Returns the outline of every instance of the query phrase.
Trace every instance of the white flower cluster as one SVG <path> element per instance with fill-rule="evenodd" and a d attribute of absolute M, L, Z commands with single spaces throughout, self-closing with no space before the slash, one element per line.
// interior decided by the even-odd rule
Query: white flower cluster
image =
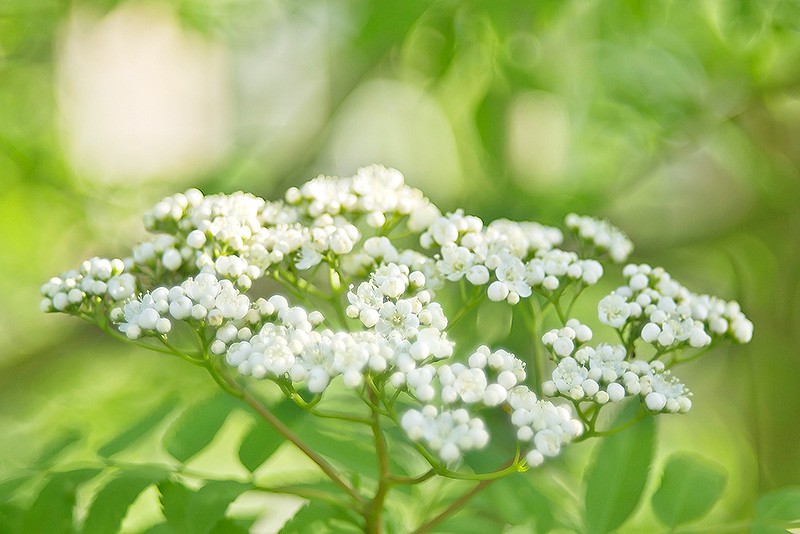
<path fill-rule="evenodd" d="M 235 280 L 240 287 L 247 289 L 252 280 L 261 277 L 267 269 L 288 259 L 296 269 L 305 270 L 319 264 L 326 254 L 341 255 L 351 252 L 361 237 L 357 227 L 343 218 L 324 213 L 301 223 L 301 213 L 297 208 L 278 202 L 269 202 L 249 194 L 216 195 L 204 196 L 198 190 L 191 190 L 166 198 L 144 216 L 146 225 L 150 230 L 166 232 L 151 241 L 140 244 L 134 251 L 134 260 L 139 264 L 150 266 L 162 266 L 173 273 L 185 265 L 190 271 L 211 267 L 221 276 Z"/>
<path fill-rule="evenodd" d="M 460 363 L 446 364 L 435 367 L 429 364 L 414 370 L 408 374 L 404 382 L 397 380 L 392 381 L 399 386 L 405 383 L 418 399 L 427 402 L 433 400 L 437 395 L 443 404 L 473 405 L 478 404 L 489 407 L 497 406 L 506 401 L 509 391 L 525 378 L 524 362 L 503 349 L 493 352 L 486 346 L 481 346 L 470 357 L 467 365 Z"/>
<path fill-rule="evenodd" d="M 64 273 L 59 277 L 54 277 L 41 287 L 41 293 L 44 297 L 40 304 L 41 310 L 47 312 L 55 311 L 76 313 L 82 312 L 91 314 L 93 303 L 106 297 L 112 302 L 120 301 L 128 298 L 135 293 L 137 286 L 135 277 L 126 271 L 125 261 L 118 259 L 94 258 L 83 262 L 78 269 Z"/>
<path fill-rule="evenodd" d="M 580 323 L 577 319 L 570 319 L 562 329 L 553 329 L 545 333 L 542 337 L 543 344 L 552 350 L 557 356 L 564 357 L 571 355 L 576 347 L 576 342 L 578 345 L 591 341 L 593 333 L 589 327 Z"/>
<path fill-rule="evenodd" d="M 226 360 L 243 374 L 263 378 L 287 378 L 315 393 L 322 393 L 336 376 L 342 376 L 346 386 L 353 388 L 362 385 L 365 372 L 392 372 L 392 383 L 400 387 L 419 372 L 419 365 L 451 356 L 453 348 L 443 331 L 447 323 L 440 305 L 432 301 L 424 288 L 424 277 L 418 272 L 410 272 L 405 265 L 387 264 L 375 270 L 370 279 L 349 292 L 350 305 L 346 311 L 352 318 L 359 318 L 369 330 L 352 332 L 318 331 L 314 328 L 324 320 L 319 312 L 307 313 L 302 307 L 290 307 L 285 297 L 274 296 L 261 305 L 261 316 L 277 316 L 254 334 L 226 324 L 219 330 L 211 351 L 226 355 Z"/>
<path fill-rule="evenodd" d="M 395 217 L 408 217 L 407 225 L 410 230 L 417 232 L 424 230 L 440 213 L 437 207 L 426 198 L 420 190 L 405 185 L 403 176 L 399 171 L 378 165 L 374 165 L 358 169 L 354 176 L 347 178 L 320 176 L 306 183 L 299 188 L 290 188 L 285 195 L 286 203 L 297 207 L 303 213 L 314 219 L 323 214 L 334 216 L 341 214 L 352 214 L 363 215 L 367 225 L 373 228 L 379 228 Z"/>
<path fill-rule="evenodd" d="M 529 298 L 537 287 L 544 291 L 554 291 L 567 281 L 579 281 L 588 285 L 595 284 L 603 274 L 602 267 L 596 260 L 582 260 L 575 253 L 553 248 L 564 240 L 560 230 L 531 222 L 495 221 L 484 227 L 483 221 L 477 217 L 466 215 L 460 210 L 437 218 L 420 237 L 420 244 L 426 248 L 437 246 L 439 251 L 435 265 L 439 275 L 449 281 L 454 282 L 465 279 L 475 286 L 488 284 L 487 296 L 494 301 L 506 301 L 514 305 L 522 298 Z"/>
<path fill-rule="evenodd" d="M 213 272 L 202 272 L 193 278 L 189 278 L 179 285 L 170 288 L 159 287 L 136 298 L 129 299 L 123 306 L 115 308 L 111 314 L 111 319 L 118 324 L 118 328 L 130 339 L 137 339 L 143 336 L 167 334 L 172 328 L 172 321 L 192 321 L 217 328 L 227 321 L 246 321 L 253 324 L 263 319 L 257 308 L 252 307 L 249 297 L 238 290 L 229 279 L 219 280 Z"/>
<path fill-rule="evenodd" d="M 404 413 L 401 420 L 401 426 L 412 441 L 422 441 L 443 460 L 448 463 L 456 463 L 466 451 L 483 448 L 488 444 L 489 438 L 484 421 L 476 417 L 471 417 L 468 411 L 462 408 L 451 410 L 444 409 L 440 411 L 432 405 L 426 405 L 421 410 L 411 409 Z"/>
<path fill-rule="evenodd" d="M 286 298 L 274 296 L 267 301 L 268 311 L 277 316 L 273 322 L 268 322 L 254 335 L 243 334 L 234 328 L 221 329 L 217 336 L 217 345 L 212 349 L 219 354 L 224 352 L 227 363 L 237 368 L 241 374 L 257 378 L 288 379 L 298 386 L 304 386 L 313 393 L 322 393 L 334 378 L 341 376 L 345 387 L 354 388 L 362 386 L 365 373 L 369 371 L 381 372 L 387 369 L 394 356 L 392 349 L 385 339 L 373 332 L 334 332 L 329 329 L 319 331 L 313 328 L 322 321 L 317 312 L 307 313 L 302 307 L 290 307 Z M 232 341 L 229 346 L 221 345 Z"/>
<path fill-rule="evenodd" d="M 422 411 L 412 410 L 403 417 L 402 425 L 412 440 L 424 440 L 427 445 L 438 451 L 442 459 L 448 462 L 458 460 L 463 452 L 483 446 L 484 442 L 473 433 L 475 428 L 484 429 L 479 419 L 468 420 L 472 432 L 467 433 L 467 419 L 462 416 L 458 425 L 453 424 L 455 414 L 467 408 L 493 407 L 505 404 L 510 407 L 512 423 L 518 427 L 518 438 L 525 443 L 532 441 L 534 445 L 527 455 L 528 463 L 534 466 L 541 464 L 545 457 L 556 456 L 562 447 L 580 434 L 583 428 L 569 410 L 538 399 L 527 387 L 520 385 L 526 376 L 524 362 L 505 350 L 491 351 L 487 346 L 480 346 L 468 359 L 467 366 L 461 363 L 445 364 L 435 368 L 431 365 L 424 366 L 409 374 L 407 382 L 420 400 L 429 401 L 437 395 L 443 406 L 440 411 L 430 404 Z M 469 440 L 465 436 L 476 437 Z M 442 444 L 452 444 L 444 448 Z"/>
<path fill-rule="evenodd" d="M 539 397 L 525 385 L 525 363 L 507 351 L 480 346 L 463 362 L 444 361 L 454 355 L 454 345 L 447 335 L 448 320 L 434 293 L 447 282 L 475 285 L 470 307 L 482 298 L 514 304 L 537 293 L 557 303 L 566 288 L 595 285 L 604 273 L 599 261 L 560 248 L 565 238 L 560 230 L 536 223 L 499 220 L 487 223 L 460 210 L 444 215 L 422 192 L 406 185 L 400 172 L 377 165 L 359 169 L 354 176 L 342 178 L 321 176 L 288 191 L 283 200 L 271 202 L 247 193 L 205 195 L 194 188 L 162 200 L 144 215 L 145 226 L 155 235 L 134 247 L 130 259 L 94 258 L 42 286 L 42 310 L 76 314 L 106 325 L 106 315 L 132 340 L 152 336 L 177 351 L 167 338 L 181 321 L 199 333 L 198 351 L 216 354 L 243 375 L 278 382 L 284 389 L 295 386 L 321 396 L 336 379 L 351 389 L 366 387 L 368 381 L 402 394 L 398 405 L 413 404 L 401 416 L 401 426 L 411 440 L 421 442 L 447 464 L 458 462 L 465 452 L 485 447 L 491 437 L 478 413 L 495 407 L 509 413 L 529 465 L 537 466 L 585 430 L 568 405 L 591 401 L 601 405 L 637 395 L 652 412 L 684 412 L 691 407 L 690 395 L 659 361 L 629 361 L 625 345 L 587 346 L 593 330 L 574 319 L 541 337 L 557 364 L 550 379 L 543 384 L 544 394 L 570 400 L 561 407 Z M 657 355 L 687 346 L 699 349 L 725 337 L 745 344 L 752 338 L 753 326 L 735 303 L 689 292 L 660 268 L 630 264 L 623 270 L 627 283 L 599 301 L 599 321 L 656 347 Z M 633 248 L 626 235 L 605 221 L 569 214 L 565 224 L 588 249 L 622 263 Z M 346 305 L 339 317 L 343 330 L 333 331 L 321 313 L 292 305 L 282 295 L 253 299 L 244 293 L 265 276 L 336 305 Z M 324 265 L 329 284 L 317 288 L 317 267 Z M 398 240 L 412 235 L 411 248 L 399 249 Z M 349 284 L 345 303 L 335 301 Z"/>
<path fill-rule="evenodd" d="M 373 330 L 393 344 L 396 353 L 398 366 L 403 373 L 407 373 L 422 361 L 450 357 L 454 348 L 444 332 L 448 322 L 440 304 L 431 300 L 431 294 L 424 289 L 425 277 L 420 271 L 410 271 L 409 266 L 387 263 L 376 269 L 368 280 L 351 289 L 347 295 L 349 306 L 345 309 L 348 316 L 358 320 L 367 328 Z"/>
<path fill-rule="evenodd" d="M 570 229 L 576 232 L 579 238 L 592 244 L 601 251 L 607 251 L 613 262 L 620 263 L 625 262 L 633 250 L 633 244 L 625 233 L 606 221 L 587 216 L 582 216 L 572 213 L 565 218 L 565 225 Z"/>
<path fill-rule="evenodd" d="M 717 297 L 692 293 L 673 279 L 661 268 L 653 268 L 646 264 L 636 265 L 630 264 L 624 268 L 623 273 L 628 282 L 601 300 L 598 305 L 598 316 L 600 321 L 620 330 L 632 322 L 635 328 L 641 328 L 640 336 L 643 341 L 654 344 L 662 349 L 686 345 L 696 348 L 707 346 L 716 338 L 727 337 L 741 343 L 747 343 L 752 339 L 753 325 L 741 311 L 739 304 L 735 301 L 727 302 Z"/>
<path fill-rule="evenodd" d="M 543 384 L 543 392 L 549 396 L 561 396 L 577 401 L 591 401 L 601 405 L 611 402 L 619 402 L 629 396 L 640 396 L 650 411 L 675 413 L 688 411 L 691 407 L 690 393 L 686 389 L 684 385 L 677 381 L 660 361 L 646 362 L 641 360 L 627 361 L 625 348 L 621 345 L 600 344 L 595 348 L 585 346 L 577 350 L 573 356 L 567 356 L 560 359 L 552 374 L 551 379 Z"/>
<path fill-rule="evenodd" d="M 527 386 L 522 385 L 516 387 L 509 392 L 508 404 L 512 410 L 511 422 L 517 427 L 517 438 L 523 442 L 532 442 L 533 446 L 526 454 L 526 461 L 530 466 L 535 467 L 541 464 L 546 458 L 558 455 L 562 448 L 583 433 L 583 426 L 580 421 L 572 417 L 570 410 L 563 406 L 556 406 L 552 402 L 540 400 Z"/>

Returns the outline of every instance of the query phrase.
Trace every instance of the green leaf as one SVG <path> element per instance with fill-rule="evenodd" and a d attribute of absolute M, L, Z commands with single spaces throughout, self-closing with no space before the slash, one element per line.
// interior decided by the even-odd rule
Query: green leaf
<path fill-rule="evenodd" d="M 223 517 L 214 527 L 210 532 L 210 534 L 248 534 L 254 520 L 232 519 L 234 518 Z"/>
<path fill-rule="evenodd" d="M 501 519 L 508 524 L 517 525 L 526 524 L 537 526 L 533 530 L 537 532 L 548 532 L 558 524 L 552 511 L 553 505 L 547 497 L 533 486 L 533 477 L 510 477 L 496 482 L 479 495 L 474 507 L 481 510 L 483 516 Z"/>
<path fill-rule="evenodd" d="M 117 532 L 130 506 L 145 489 L 161 480 L 167 476 L 167 472 L 162 470 L 143 469 L 129 472 L 124 472 L 104 486 L 96 495 L 89 510 L 83 529 L 83 534 Z"/>
<path fill-rule="evenodd" d="M 53 474 L 38 495 L 24 517 L 22 532 L 31 534 L 38 533 L 49 534 L 68 533 L 73 530 L 73 509 L 75 504 L 76 492 L 78 487 L 98 474 L 101 469 L 81 469 Z"/>
<path fill-rule="evenodd" d="M 122 432 L 110 440 L 98 449 L 98 454 L 102 457 L 109 457 L 125 449 L 134 444 L 158 426 L 166 416 L 170 414 L 178 404 L 178 400 L 174 397 L 170 397 L 160 404 L 144 417 Z"/>
<path fill-rule="evenodd" d="M 165 437 L 165 445 L 167 452 L 179 461 L 184 463 L 200 452 L 209 445 L 235 406 L 234 401 L 226 396 L 218 395 L 194 405 L 185 411 L 181 415 L 170 427 Z"/>
<path fill-rule="evenodd" d="M 585 521 L 588 533 L 604 533 L 612 531 L 624 523 L 636 507 L 646 484 L 653 453 L 655 428 L 653 418 L 647 417 L 637 423 L 623 430 L 604 438 L 598 446 L 594 461 L 588 470 L 586 482 L 585 509 Z M 617 418 L 613 427 L 617 427 L 632 419 L 638 412 L 641 405 L 637 402 L 627 404 Z"/>
<path fill-rule="evenodd" d="M 377 458 L 374 448 L 370 447 L 372 436 L 360 428 L 349 427 L 347 439 L 342 439 L 343 427 L 340 422 L 322 421 L 317 418 L 308 418 L 295 429 L 300 438 L 315 451 L 329 459 L 334 463 L 343 467 L 352 473 L 356 473 L 364 477 L 376 478 L 377 472 Z"/>
<path fill-rule="evenodd" d="M 209 481 L 198 491 L 192 495 L 187 504 L 187 532 L 194 534 L 207 534 L 218 524 L 223 517 L 228 507 L 240 494 L 249 489 L 251 485 L 233 481 Z"/>
<path fill-rule="evenodd" d="M 49 463 L 71 446 L 78 442 L 82 436 L 80 432 L 76 429 L 70 429 L 63 432 L 45 446 L 42 451 L 32 465 L 37 466 L 41 466 Z"/>
<path fill-rule="evenodd" d="M 168 525 L 172 527 L 177 531 L 186 528 L 187 522 L 187 505 L 192 496 L 193 492 L 180 483 L 169 480 L 165 480 L 158 484 L 161 508 Z"/>
<path fill-rule="evenodd" d="M 172 481 L 165 481 L 158 485 L 161 496 L 162 510 L 169 526 L 176 532 L 194 534 L 207 534 L 219 525 L 229 505 L 242 493 L 250 489 L 251 485 L 235 481 L 209 481 L 199 490 L 195 492 L 179 483 Z M 225 528 L 224 524 L 219 528 Z"/>
<path fill-rule="evenodd" d="M 8 504 L 0 504 L 0 534 L 14 534 L 22 532 L 22 524 L 25 515 L 25 511 L 15 506 Z"/>
<path fill-rule="evenodd" d="M 698 520 L 708 513 L 721 495 L 726 483 L 726 474 L 721 467 L 702 458 L 677 454 L 670 457 L 665 466 L 660 487 L 652 497 L 652 505 L 657 517 L 665 526 L 672 527 Z"/>
<path fill-rule="evenodd" d="M 18 489 L 32 479 L 34 475 L 30 473 L 22 473 L 14 476 L 1 482 L 0 483 L 0 503 L 8 502 L 14 498 Z"/>
<path fill-rule="evenodd" d="M 434 532 L 445 534 L 483 534 L 491 532 L 502 532 L 505 524 L 501 522 L 499 523 L 488 518 L 466 513 L 464 510 L 449 518 L 440 524 L 436 525 Z"/>
<path fill-rule="evenodd" d="M 152 526 L 141 534 L 173 534 L 173 531 L 166 522 L 162 522 L 156 524 Z"/>
<path fill-rule="evenodd" d="M 286 439 L 263 420 L 257 420 L 241 443 L 238 453 L 241 463 L 251 472 L 255 472 L 279 447 Z M 292 401 L 286 399 L 270 409 L 275 416 L 291 426 L 295 425 L 309 413 L 300 408 Z"/>
<path fill-rule="evenodd" d="M 305 534 L 311 531 L 315 534 L 347 532 L 362 532 L 363 528 L 358 528 L 351 518 L 343 510 L 319 501 L 312 501 L 298 510 L 295 514 L 283 527 L 278 533 L 283 534 Z"/>
<path fill-rule="evenodd" d="M 752 534 L 781 534 L 786 532 L 788 528 L 800 526 L 800 486 L 793 486 L 773 491 L 760 496 L 756 504 L 756 520 L 751 530 Z"/>

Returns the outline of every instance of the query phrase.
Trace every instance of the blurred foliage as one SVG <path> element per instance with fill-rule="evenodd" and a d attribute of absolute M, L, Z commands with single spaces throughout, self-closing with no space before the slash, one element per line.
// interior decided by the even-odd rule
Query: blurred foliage
<path fill-rule="evenodd" d="M 126 530 L 160 532 L 160 521 L 187 521 L 187 511 L 215 500 L 226 505 L 245 489 L 225 481 L 213 486 L 184 487 L 174 473 L 109 465 L 98 480 L 94 468 L 59 469 L 126 451 L 132 463 L 168 458 L 152 436 L 175 409 L 206 410 L 200 401 L 214 389 L 198 374 L 162 357 L 131 352 L 62 317 L 42 316 L 36 307 L 40 283 L 93 254 L 123 253 L 119 244 L 141 231 L 136 215 L 164 195 L 192 185 L 209 192 L 246 189 L 269 197 L 318 173 L 351 173 L 357 165 L 377 161 L 397 167 L 446 209 L 461 207 L 486 219 L 504 217 L 556 223 L 570 210 L 608 217 L 634 237 L 636 260 L 664 266 L 693 289 L 738 298 L 757 326 L 753 344 L 716 352 L 681 374 L 697 396 L 690 415 L 662 420 L 652 468 L 637 509 L 606 511 L 632 531 L 653 530 L 700 518 L 695 508 L 665 509 L 659 496 L 676 490 L 672 477 L 696 477 L 711 510 L 699 525 L 747 524 L 756 516 L 761 533 L 798 518 L 800 375 L 800 208 L 800 3 L 794 0 L 604 1 L 396 1 L 115 0 L 4 0 L 0 5 L 0 309 L 0 425 L 0 531 L 71 531 L 73 505 L 83 526 L 121 524 Z M 169 14 L 182 32 L 224 49 L 230 132 L 222 159 L 176 176 L 165 172 L 114 182 L 77 166 L 69 152 L 70 126 L 63 120 L 72 98 L 63 88 L 66 36 L 77 13 L 97 22 L 113 14 L 145 7 Z M 578 530 L 594 505 L 581 499 L 591 444 L 578 446 L 554 467 L 499 483 L 441 528 L 455 532 L 488 531 L 507 522 L 522 528 Z M 204 430 L 173 426 L 165 449 L 178 460 L 188 460 L 210 442 L 213 451 L 228 409 L 220 406 Z M 304 507 L 286 529 L 342 528 L 350 519 L 334 517 L 323 502 Z M 224 509 L 207 509 L 197 530 L 241 531 L 254 519 L 223 519 Z M 206 464 L 254 468 L 263 459 L 249 445 Z M 488 309 L 481 320 L 492 337 L 504 337 L 504 320 Z M 234 431 L 266 434 L 243 415 Z M 673 451 L 692 452 L 708 460 L 665 460 Z M 205 434 L 201 449 L 181 440 L 186 432 Z M 424 502 L 436 507 L 435 488 L 426 488 Z M 727 484 L 719 490 L 718 467 L 727 473 Z M 530 507 L 514 507 L 513 496 L 524 498 Z M 594 468 L 588 468 L 587 488 L 592 491 Z"/>

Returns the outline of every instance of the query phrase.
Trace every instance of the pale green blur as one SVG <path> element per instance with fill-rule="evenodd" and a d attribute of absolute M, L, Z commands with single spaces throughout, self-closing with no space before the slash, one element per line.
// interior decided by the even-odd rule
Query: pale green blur
<path fill-rule="evenodd" d="M 306 2 L 239 0 L 114 1 L 6 0 L 0 6 L 0 423 L 0 479 L 27 462 L 60 430 L 78 429 L 88 451 L 172 392 L 189 402 L 213 390 L 201 374 L 158 355 L 131 350 L 70 318 L 38 312 L 39 284 L 93 255 L 120 255 L 144 233 L 137 216 L 163 196 L 195 185 L 206 192 L 245 190 L 271 198 L 316 174 L 351 174 L 360 165 L 378 162 L 397 168 L 445 209 L 463 208 L 488 220 L 503 217 L 557 224 L 571 211 L 608 218 L 629 233 L 637 246 L 632 261 L 661 265 L 692 290 L 738 299 L 756 326 L 751 345 L 721 349 L 677 372 L 695 394 L 691 414 L 659 418 L 658 462 L 674 451 L 693 451 L 726 467 L 730 481 L 723 498 L 702 525 L 724 524 L 750 516 L 757 493 L 800 483 L 800 386 L 800 176 L 800 4 L 789 1 L 448 1 Z M 590 444 L 567 455 L 567 475 L 579 481 Z M 655 522 L 645 501 L 628 528 L 649 529 Z M 487 324 L 487 331 L 503 333 L 503 325 Z M 619 281 L 613 277 L 599 291 L 607 291 Z"/>

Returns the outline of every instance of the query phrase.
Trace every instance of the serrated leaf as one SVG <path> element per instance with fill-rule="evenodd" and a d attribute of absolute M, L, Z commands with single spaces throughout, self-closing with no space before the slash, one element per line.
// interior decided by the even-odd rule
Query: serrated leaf
<path fill-rule="evenodd" d="M 187 532 L 194 534 L 208 534 L 223 517 L 229 505 L 240 495 L 252 486 L 236 481 L 209 481 L 190 497 L 187 506 Z"/>
<path fill-rule="evenodd" d="M 672 527 L 698 520 L 708 513 L 721 495 L 726 483 L 726 474 L 721 467 L 702 458 L 686 455 L 672 455 L 665 466 L 660 487 L 652 497 L 652 505 L 657 517 L 665 526 Z"/>
<path fill-rule="evenodd" d="M 98 455 L 106 458 L 124 450 L 144 437 L 161 423 L 165 417 L 171 413 L 178 404 L 178 400 L 172 396 L 160 404 L 144 417 L 110 440 L 98 449 Z"/>
<path fill-rule="evenodd" d="M 767 493 L 759 497 L 756 504 L 756 520 L 750 531 L 754 534 L 784 534 L 790 526 L 800 526 L 800 486 L 792 486 Z"/>
<path fill-rule="evenodd" d="M 166 480 L 159 483 L 158 487 L 162 512 L 169 526 L 178 531 L 186 528 L 187 520 L 187 505 L 193 493 L 190 489 L 179 483 L 171 480 Z"/>
<path fill-rule="evenodd" d="M 78 487 L 98 474 L 101 469 L 82 469 L 72 471 L 55 473 L 44 486 L 25 515 L 22 532 L 29 533 L 45 533 L 49 534 L 68 533 L 73 530 L 73 510 L 75 503 L 75 495 Z"/>
<path fill-rule="evenodd" d="M 647 417 L 641 421 L 623 430 L 604 438 L 598 445 L 594 460 L 587 473 L 585 503 L 585 521 L 588 533 L 607 533 L 622 525 L 635 509 L 646 484 L 653 453 L 655 428 L 653 418 Z M 614 426 L 618 426 L 632 419 L 638 411 L 640 404 L 636 402 L 627 404 L 616 419 Z"/>
<path fill-rule="evenodd" d="M 242 493 L 251 488 L 250 484 L 243 483 L 236 481 L 209 481 L 196 492 L 175 481 L 165 481 L 158 485 L 161 498 L 162 511 L 170 528 L 175 532 L 191 534 L 208 534 L 220 523 L 229 505 Z"/>
<path fill-rule="evenodd" d="M 257 420 L 240 444 L 238 455 L 241 462 L 249 471 L 254 472 L 276 451 L 286 439 L 263 420 Z M 299 408 L 293 401 L 285 400 L 271 409 L 272 413 L 287 424 L 293 423 L 289 426 L 296 426 L 309 413 Z"/>
<path fill-rule="evenodd" d="M 63 432 L 46 445 L 32 465 L 37 466 L 42 466 L 49 463 L 72 445 L 76 443 L 81 439 L 82 435 L 78 429 L 70 429 Z"/>
<path fill-rule="evenodd" d="M 185 410 L 170 427 L 165 436 L 165 445 L 167 452 L 183 464 L 206 448 L 214 438 L 235 406 L 234 401 L 226 396 L 219 395 L 198 403 Z"/>
<path fill-rule="evenodd" d="M 167 472 L 162 470 L 144 469 L 139 471 L 123 472 L 116 478 L 107 483 L 96 495 L 90 507 L 84 525 L 83 534 L 101 534 L 118 531 L 121 524 L 130 506 L 142 492 L 150 486 L 158 482 L 167 476 Z"/>

